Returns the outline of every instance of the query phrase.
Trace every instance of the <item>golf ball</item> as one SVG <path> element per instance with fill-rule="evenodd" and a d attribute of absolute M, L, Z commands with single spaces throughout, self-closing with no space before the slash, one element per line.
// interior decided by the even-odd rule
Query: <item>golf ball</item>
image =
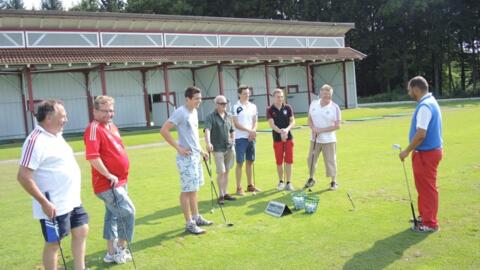
<path fill-rule="evenodd" d="M 256 194 L 255 190 L 252 194 L 252 195 L 256 195 Z"/>
<path fill-rule="evenodd" d="M 211 208 L 210 213 L 214 213 L 214 210 L 212 209 Z"/>

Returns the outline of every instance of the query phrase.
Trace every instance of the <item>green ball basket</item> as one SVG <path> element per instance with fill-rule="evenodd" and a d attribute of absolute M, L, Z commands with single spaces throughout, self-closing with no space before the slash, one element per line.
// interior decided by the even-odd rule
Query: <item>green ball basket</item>
<path fill-rule="evenodd" d="M 301 191 L 296 191 L 298 192 L 293 192 L 292 191 L 291 196 L 293 203 L 294 207 L 296 210 L 300 210 L 305 208 L 305 204 L 306 196 L 305 192 Z"/>
<path fill-rule="evenodd" d="M 319 198 L 317 197 L 310 196 L 305 198 L 305 203 L 304 207 L 306 215 L 307 214 L 312 214 L 316 212 L 319 202 Z"/>

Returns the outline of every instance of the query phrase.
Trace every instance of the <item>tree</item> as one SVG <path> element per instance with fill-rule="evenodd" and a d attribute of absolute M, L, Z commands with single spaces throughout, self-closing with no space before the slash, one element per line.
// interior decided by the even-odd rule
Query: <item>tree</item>
<path fill-rule="evenodd" d="M 0 1 L 0 9 L 25 9 L 24 4 L 22 0 L 3 0 L 5 1 Z"/>
<path fill-rule="evenodd" d="M 102 11 L 113 12 L 119 12 L 124 10 L 125 6 L 125 1 L 121 0 L 100 0 L 100 7 Z"/>
<path fill-rule="evenodd" d="M 63 8 L 62 4 L 60 0 L 42 0 L 41 5 L 41 9 L 44 10 L 63 10 Z"/>
<path fill-rule="evenodd" d="M 81 2 L 74 6 L 70 8 L 70 11 L 90 11 L 88 12 L 100 11 L 100 6 L 98 0 L 81 0 Z"/>

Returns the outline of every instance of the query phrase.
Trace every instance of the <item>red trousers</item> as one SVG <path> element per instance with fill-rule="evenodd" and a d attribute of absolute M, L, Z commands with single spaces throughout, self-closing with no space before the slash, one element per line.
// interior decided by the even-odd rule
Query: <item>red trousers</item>
<path fill-rule="evenodd" d="M 438 226 L 437 214 L 438 210 L 438 194 L 436 182 L 438 166 L 442 158 L 442 148 L 429 151 L 414 151 L 412 157 L 412 164 L 416 188 L 418 195 L 418 209 L 423 221 L 423 225 L 434 228 Z"/>

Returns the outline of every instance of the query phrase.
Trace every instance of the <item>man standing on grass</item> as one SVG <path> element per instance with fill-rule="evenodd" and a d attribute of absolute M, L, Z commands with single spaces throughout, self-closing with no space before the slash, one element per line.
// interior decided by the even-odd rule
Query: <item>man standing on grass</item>
<path fill-rule="evenodd" d="M 226 97 L 222 95 L 218 95 L 214 100 L 216 109 L 206 117 L 205 124 L 205 141 L 207 149 L 210 153 L 212 152 L 215 159 L 217 178 L 219 189 L 219 204 L 224 204 L 225 200 L 229 201 L 236 200 L 236 198 L 228 194 L 228 177 L 230 169 L 233 167 L 235 154 L 233 147 L 234 143 L 234 132 L 232 118 L 230 114 L 226 111 L 226 107 L 228 104 Z"/>
<path fill-rule="evenodd" d="M 257 106 L 249 101 L 250 95 L 250 90 L 248 86 L 240 86 L 237 91 L 239 96 L 239 100 L 233 107 L 232 113 L 235 130 L 235 141 L 236 163 L 237 161 L 236 171 L 237 195 L 242 196 L 246 195 L 245 194 L 241 184 L 243 162 L 246 160 L 246 173 L 248 186 L 247 187 L 247 192 L 256 192 L 261 191 L 256 188 L 253 182 L 252 171 L 253 164 L 255 160 L 255 147 L 256 133 L 258 118 Z"/>
<path fill-rule="evenodd" d="M 186 89 L 185 93 L 186 103 L 182 106 L 175 110 L 168 120 L 163 125 L 160 132 L 165 139 L 177 152 L 176 163 L 180 176 L 181 193 L 180 194 L 180 202 L 186 223 L 185 231 L 194 234 L 204 234 L 206 231 L 198 226 L 208 226 L 214 223 L 205 219 L 199 214 L 198 207 L 198 199 L 197 194 L 200 188 L 204 183 L 202 164 L 202 159 L 208 159 L 208 154 L 202 151 L 199 140 L 198 123 L 198 117 L 197 110 L 201 104 L 202 98 L 201 93 L 199 88 L 192 86 Z M 178 133 L 178 144 L 169 131 L 176 126 Z"/>
<path fill-rule="evenodd" d="M 268 108 L 266 113 L 269 124 L 272 129 L 273 145 L 275 156 L 279 181 L 277 188 L 279 190 L 284 190 L 293 191 L 294 188 L 291 182 L 293 155 L 293 149 L 294 145 L 293 141 L 293 137 L 290 131 L 295 125 L 293 110 L 290 105 L 284 103 L 284 94 L 282 89 L 275 89 L 273 92 L 273 99 L 274 103 Z M 286 174 L 286 186 L 284 182 L 284 174 Z M 283 165 L 285 162 L 285 170 L 284 172 Z"/>
<path fill-rule="evenodd" d="M 336 180 L 337 174 L 336 151 L 336 140 L 337 142 L 335 131 L 340 129 L 341 113 L 338 105 L 332 101 L 333 89 L 330 85 L 326 84 L 320 88 L 320 100 L 311 102 L 308 115 L 308 124 L 312 132 L 309 152 L 307 161 L 308 163 L 310 175 L 309 181 L 305 185 L 305 187 L 312 187 L 315 183 L 312 176 L 314 176 L 320 152 L 322 152 L 326 171 L 326 176 L 331 178 L 330 190 L 336 190 L 338 186 Z M 313 153 L 313 162 L 312 159 L 312 151 Z"/>
<path fill-rule="evenodd" d="M 94 119 L 87 127 L 84 134 L 84 138 L 86 158 L 92 166 L 92 183 L 95 194 L 105 203 L 105 211 L 103 236 L 107 243 L 107 252 L 104 258 L 104 262 L 122 264 L 132 259 L 130 251 L 127 248 L 127 240 L 130 244 L 133 238 L 135 221 L 135 208 L 128 194 L 127 186 L 129 167 L 129 160 L 117 127 L 113 124 L 114 110 L 114 99 L 109 96 L 98 96 L 94 102 Z M 114 244 L 118 238 L 117 245 Z"/>
<path fill-rule="evenodd" d="M 442 117 L 439 105 L 436 100 L 428 90 L 428 83 L 422 76 L 416 76 L 409 81 L 408 86 L 408 93 L 411 98 L 418 102 L 412 118 L 409 135 L 409 144 L 407 148 L 399 154 L 399 158 L 403 161 L 412 151 L 412 164 L 416 188 L 418 193 L 419 224 L 413 226 L 412 230 L 416 232 L 437 232 L 439 228 L 437 217 L 438 207 L 438 192 L 436 184 L 437 176 L 437 169 L 442 158 L 442 149 L 443 145 L 442 134 Z"/>
<path fill-rule="evenodd" d="M 64 106 L 57 100 L 48 100 L 40 103 L 35 116 L 38 124 L 25 141 L 22 150 L 21 160 L 17 178 L 22 186 L 33 198 L 33 214 L 35 219 L 39 219 L 45 241 L 43 253 L 43 265 L 46 270 L 57 269 L 58 237 L 63 238 L 72 232 L 72 251 L 74 262 L 74 269 L 81 270 L 85 268 L 85 256 L 86 240 L 89 228 L 88 223 L 89 217 L 82 206 L 80 194 L 81 186 L 81 173 L 73 152 L 62 136 L 63 127 L 68 120 Z M 53 236 L 48 233 L 54 224 L 58 225 L 58 230 Z M 53 225 L 51 219 L 55 219 Z M 46 194 L 48 191 L 49 199 Z"/>

